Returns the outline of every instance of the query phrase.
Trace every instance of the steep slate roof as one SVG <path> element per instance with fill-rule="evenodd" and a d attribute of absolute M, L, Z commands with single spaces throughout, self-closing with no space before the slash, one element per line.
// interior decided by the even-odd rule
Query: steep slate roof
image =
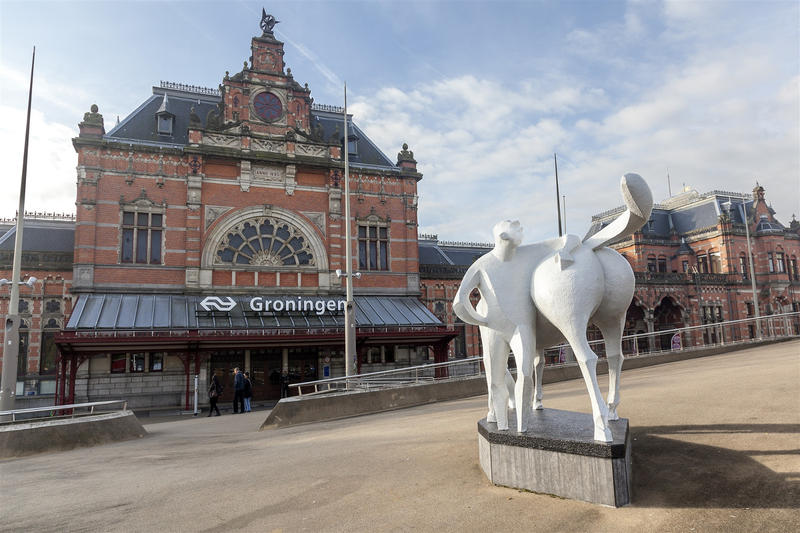
<path fill-rule="evenodd" d="M 727 212 L 735 224 L 742 224 L 744 220 L 744 209 L 751 218 L 754 209 L 752 195 L 719 191 L 700 194 L 695 191 L 687 191 L 671 198 L 660 204 L 655 204 L 649 222 L 640 231 L 646 236 L 669 236 L 673 230 L 680 235 L 717 225 L 720 215 Z M 624 205 L 592 217 L 592 224 L 586 236 L 592 236 L 624 212 Z M 757 231 L 782 231 L 786 228 L 781 224 L 761 221 Z"/>
<path fill-rule="evenodd" d="M 216 109 L 221 97 L 157 87 L 153 87 L 153 95 L 104 136 L 110 140 L 143 144 L 186 145 L 188 140 L 189 119 L 191 108 L 195 106 L 195 111 L 204 125 L 209 111 Z M 157 133 L 156 113 L 161 109 L 165 94 L 169 96 L 166 111 L 174 115 L 173 132 L 171 136 Z"/>
<path fill-rule="evenodd" d="M 221 97 L 210 94 L 204 94 L 163 87 L 152 87 L 153 95 L 105 135 L 106 139 L 137 144 L 149 144 L 167 146 L 185 146 L 188 141 L 189 118 L 192 106 L 205 127 L 208 112 L 216 110 Z M 348 115 L 349 131 L 350 137 L 357 137 L 357 154 L 350 154 L 349 161 L 353 167 L 376 168 L 400 171 L 394 162 L 382 152 L 356 124 L 352 122 L 352 116 Z M 323 139 L 328 141 L 338 129 L 338 143 L 343 141 L 343 121 L 341 113 L 314 108 L 311 113 L 312 125 L 318 124 L 322 127 Z M 156 116 L 161 110 L 174 115 L 173 131 L 171 135 L 158 134 Z M 163 110 L 165 94 L 167 98 L 167 104 Z"/>
<path fill-rule="evenodd" d="M 349 154 L 349 163 L 354 166 L 390 168 L 397 169 L 396 165 L 380 150 L 352 120 L 352 116 L 348 114 L 348 131 L 350 138 L 357 137 L 357 154 Z M 316 109 L 312 109 L 312 124 L 318 124 L 322 127 L 323 137 L 327 141 L 338 131 L 339 142 L 343 141 L 343 121 L 342 114 Z"/>
<path fill-rule="evenodd" d="M 74 221 L 55 221 L 25 220 L 23 231 L 23 251 L 30 252 L 63 252 L 72 253 L 74 249 Z M 15 243 L 16 225 L 12 223 L 0 224 L 0 251 L 13 251 Z"/>
<path fill-rule="evenodd" d="M 418 244 L 420 265 L 445 265 L 457 267 L 468 267 L 479 257 L 491 251 L 492 245 L 476 243 L 455 243 L 441 242 L 435 239 L 420 237 Z"/>

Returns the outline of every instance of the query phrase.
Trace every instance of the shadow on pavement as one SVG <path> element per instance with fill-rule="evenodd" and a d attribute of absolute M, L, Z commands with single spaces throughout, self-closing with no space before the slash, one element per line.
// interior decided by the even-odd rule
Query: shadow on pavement
<path fill-rule="evenodd" d="M 800 424 L 722 424 L 708 425 L 660 426 L 631 428 L 633 443 L 633 502 L 635 506 L 677 508 L 800 508 L 800 472 L 777 472 L 756 461 L 752 456 L 790 456 L 787 465 L 798 465 L 800 449 L 776 450 L 733 450 L 725 447 L 687 442 L 680 438 L 691 436 L 710 437 L 720 442 L 734 442 L 737 435 L 798 434 L 791 442 L 800 443 Z"/>

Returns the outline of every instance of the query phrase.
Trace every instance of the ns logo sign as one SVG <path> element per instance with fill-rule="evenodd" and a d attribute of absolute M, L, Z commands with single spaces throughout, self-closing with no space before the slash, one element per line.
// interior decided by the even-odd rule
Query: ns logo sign
<path fill-rule="evenodd" d="M 214 296 L 209 296 L 200 301 L 200 306 L 206 311 L 217 311 L 230 312 L 238 303 L 230 297 L 223 298 Z"/>

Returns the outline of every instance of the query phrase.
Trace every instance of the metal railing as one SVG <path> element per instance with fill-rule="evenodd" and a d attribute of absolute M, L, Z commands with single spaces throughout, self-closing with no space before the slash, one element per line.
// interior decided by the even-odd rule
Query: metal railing
<path fill-rule="evenodd" d="M 760 317 L 712 323 L 681 328 L 676 328 L 623 336 L 622 342 L 623 354 L 627 358 L 673 351 L 687 351 L 755 342 L 772 339 L 800 337 L 800 311 Z M 340 377 L 290 384 L 289 388 L 296 388 L 299 396 L 345 391 L 368 391 L 443 381 L 470 378 L 484 375 L 481 356 L 439 363 L 428 364 L 354 375 L 349 377 Z M 545 365 L 552 366 L 575 364 L 568 344 L 564 343 L 545 350 Z M 605 357 L 604 340 L 593 340 L 588 343 L 599 357 Z M 510 358 L 513 362 L 513 353 Z"/>
<path fill-rule="evenodd" d="M 44 416 L 24 417 L 24 421 L 30 421 L 53 418 L 57 417 L 62 418 L 74 418 L 77 416 L 88 416 L 94 414 L 96 407 L 105 406 L 116 404 L 123 404 L 119 411 L 125 411 L 127 408 L 127 400 L 110 400 L 106 401 L 101 401 L 84 403 L 49 406 L 0 411 L 0 421 L 10 422 L 14 422 L 18 421 L 18 415 L 26 415 L 36 413 L 49 413 Z M 76 413 L 76 409 L 88 409 L 84 412 Z M 58 414 L 66 411 L 70 412 L 66 414 Z M 111 409 L 107 411 L 113 411 L 116 409 Z"/>
<path fill-rule="evenodd" d="M 446 362 L 421 365 L 354 375 L 348 377 L 339 377 L 292 384 L 288 387 L 297 388 L 298 395 L 307 395 L 343 391 L 366 391 L 400 387 L 424 383 L 430 383 L 443 379 L 453 380 L 470 378 L 482 375 L 482 357 L 473 357 Z"/>

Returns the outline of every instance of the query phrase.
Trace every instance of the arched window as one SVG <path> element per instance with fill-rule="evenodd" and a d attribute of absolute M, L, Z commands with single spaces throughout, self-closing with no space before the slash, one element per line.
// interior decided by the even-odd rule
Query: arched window
<path fill-rule="evenodd" d="M 704 253 L 697 255 L 697 268 L 700 273 L 709 273 L 708 259 L 707 255 Z"/>
<path fill-rule="evenodd" d="M 719 251 L 710 250 L 708 254 L 709 260 L 709 271 L 712 273 L 722 273 L 721 256 Z"/>
<path fill-rule="evenodd" d="M 19 343 L 17 367 L 17 376 L 25 376 L 28 372 L 27 366 L 28 366 L 29 327 L 29 324 L 24 320 L 20 320 L 19 329 Z"/>
<path fill-rule="evenodd" d="M 232 227 L 225 236 L 216 251 L 215 262 L 224 264 L 274 267 L 289 266 L 315 266 L 314 256 L 311 249 L 302 233 L 295 227 L 289 223 L 268 217 L 260 217 L 244 221 Z"/>
<path fill-rule="evenodd" d="M 748 279 L 748 263 L 747 258 L 744 252 L 741 252 L 739 258 L 739 267 L 742 278 L 744 280 Z"/>
<path fill-rule="evenodd" d="M 800 278 L 798 272 L 797 258 L 793 255 L 790 260 L 790 278 L 796 281 L 800 280 Z"/>
<path fill-rule="evenodd" d="M 776 265 L 778 273 L 782 273 L 786 271 L 785 256 L 783 249 L 780 246 L 776 251 Z"/>
<path fill-rule="evenodd" d="M 42 334 L 42 342 L 40 364 L 40 368 L 39 372 L 44 375 L 56 373 L 57 350 L 55 342 L 55 336 L 61 326 L 55 318 L 50 318 L 44 326 Z M 50 301 L 48 305 L 52 302 L 58 301 Z"/>
<path fill-rule="evenodd" d="M 656 272 L 657 270 L 657 263 L 656 256 L 654 255 L 648 255 L 647 260 L 647 271 L 650 272 Z"/>
<path fill-rule="evenodd" d="M 660 255 L 657 260 L 658 272 L 667 272 L 667 260 L 666 256 L 662 255 Z"/>

